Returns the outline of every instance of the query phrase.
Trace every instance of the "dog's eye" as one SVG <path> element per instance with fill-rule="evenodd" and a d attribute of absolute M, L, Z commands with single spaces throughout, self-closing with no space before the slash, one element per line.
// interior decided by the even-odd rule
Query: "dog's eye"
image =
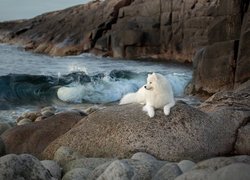
<path fill-rule="evenodd" d="M 149 84 L 152 84 L 152 82 L 149 82 Z"/>

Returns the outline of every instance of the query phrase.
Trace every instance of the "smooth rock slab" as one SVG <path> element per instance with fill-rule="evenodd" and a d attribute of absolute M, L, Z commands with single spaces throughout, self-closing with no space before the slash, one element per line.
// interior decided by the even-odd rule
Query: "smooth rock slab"
<path fill-rule="evenodd" d="M 61 146 L 67 146 L 75 150 L 88 157 L 113 157 L 124 158 L 131 157 L 134 153 L 139 151 L 146 152 L 160 159 L 171 161 L 179 161 L 185 159 L 201 160 L 223 154 L 227 154 L 232 151 L 233 146 L 235 139 L 235 132 L 243 119 L 240 119 L 241 115 L 237 110 L 232 116 L 226 111 L 218 112 L 215 116 L 209 115 L 201 111 L 181 102 L 177 102 L 177 104 L 172 108 L 169 116 L 165 116 L 161 110 L 156 111 L 156 117 L 150 118 L 142 110 L 142 106 L 133 104 L 120 106 L 112 106 L 95 112 L 83 119 L 73 128 L 50 144 L 43 153 L 44 156 L 47 160 L 53 158 L 54 152 Z"/>
<path fill-rule="evenodd" d="M 10 154 L 0 158 L 0 179 L 5 180 L 30 179 L 28 180 L 55 180 L 40 162 L 38 159 L 33 156 L 26 154 L 18 155 Z"/>

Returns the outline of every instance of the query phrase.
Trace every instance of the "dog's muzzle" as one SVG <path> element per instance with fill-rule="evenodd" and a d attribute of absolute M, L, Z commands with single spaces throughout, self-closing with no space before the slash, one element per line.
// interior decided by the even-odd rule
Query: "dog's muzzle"
<path fill-rule="evenodd" d="M 147 90 L 152 90 L 154 88 L 150 87 L 147 87 L 146 85 L 143 87 Z"/>

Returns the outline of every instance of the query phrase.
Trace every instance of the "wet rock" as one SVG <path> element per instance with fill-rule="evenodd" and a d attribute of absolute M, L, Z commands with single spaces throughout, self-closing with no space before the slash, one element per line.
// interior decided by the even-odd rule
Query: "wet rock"
<path fill-rule="evenodd" d="M 54 157 L 53 159 L 58 162 L 61 166 L 65 166 L 68 162 L 78 159 L 83 158 L 85 157 L 83 156 L 79 153 L 75 151 L 70 148 L 65 146 L 62 146 L 55 152 Z"/>
<path fill-rule="evenodd" d="M 50 111 L 55 113 L 56 109 L 56 108 L 52 106 L 48 106 L 43 108 L 39 111 L 43 112 L 46 111 Z"/>
<path fill-rule="evenodd" d="M 170 163 L 165 165 L 156 173 L 156 174 L 153 178 L 153 180 L 173 180 L 177 177 L 182 174 L 182 171 L 181 170 L 177 164 Z"/>
<path fill-rule="evenodd" d="M 90 174 L 90 170 L 89 170 L 85 168 L 77 168 L 73 169 L 65 174 L 62 179 L 63 180 L 83 180 L 87 179 L 88 175 Z"/>
<path fill-rule="evenodd" d="M 169 60 L 169 59 L 181 62 L 190 62 L 194 61 L 194 85 L 197 92 L 215 93 L 219 90 L 231 88 L 236 84 L 240 84 L 249 79 L 249 32 L 249 4 L 247 0 L 241 1 L 235 1 L 213 0 L 206 1 L 202 0 L 173 1 L 147 0 L 110 0 L 108 1 L 95 1 L 63 10 L 44 14 L 28 20 L 20 21 L 4 22 L 0 24 L 1 35 L 0 36 L 2 42 L 15 43 L 21 43 L 29 49 L 35 52 L 62 56 L 66 55 L 79 54 L 85 52 L 92 52 L 103 55 L 108 55 L 121 58 L 151 58 Z M 203 51 L 198 59 L 193 56 L 201 51 Z M 47 33 L 47 29 L 50 29 L 50 33 Z"/>
<path fill-rule="evenodd" d="M 43 166 L 38 159 L 33 156 L 26 154 L 18 155 L 10 154 L 0 158 L 0 179 L 16 180 L 17 179 L 26 179 L 35 180 L 39 179 L 48 180 L 52 180 L 54 179 L 50 174 Z"/>
<path fill-rule="evenodd" d="M 34 112 L 24 112 L 26 113 L 22 114 L 22 117 L 29 119 L 32 121 L 36 121 L 34 120 L 36 119 L 38 114 Z"/>
<path fill-rule="evenodd" d="M 36 122 L 42 121 L 43 120 L 47 118 L 43 116 L 40 116 L 36 118 L 35 121 Z"/>
<path fill-rule="evenodd" d="M 29 153 L 39 157 L 40 153 L 47 147 L 47 145 L 58 137 L 66 132 L 78 122 L 83 117 L 75 113 L 62 113 L 48 118 L 48 121 L 42 121 L 21 126 L 17 126 L 10 129 L 4 132 L 1 136 L 5 144 L 6 153 L 13 153 L 17 154 L 24 153 Z"/>
<path fill-rule="evenodd" d="M 0 122 L 0 135 L 8 129 L 12 127 L 11 126 L 9 123 Z"/>
<path fill-rule="evenodd" d="M 61 168 L 58 164 L 57 162 L 50 160 L 45 160 L 41 161 L 41 163 L 50 173 L 55 179 L 61 179 L 61 176 L 62 172 Z"/>
<path fill-rule="evenodd" d="M 53 111 L 49 110 L 44 110 L 46 111 L 42 111 L 41 113 L 43 117 L 47 118 L 54 115 L 55 113 Z"/>
<path fill-rule="evenodd" d="M 183 160 L 181 161 L 177 164 L 183 173 L 187 172 L 192 169 L 195 165 L 195 163 L 189 160 Z"/>
<path fill-rule="evenodd" d="M 23 125 L 29 124 L 32 123 L 32 120 L 25 118 L 24 118 L 17 123 L 18 126 Z"/>
<path fill-rule="evenodd" d="M 83 158 L 79 159 L 73 160 L 69 162 L 65 165 L 63 170 L 65 171 L 63 172 L 68 172 L 72 170 L 72 169 L 79 168 L 85 168 L 91 170 L 93 170 L 98 166 L 107 162 L 111 162 L 115 160 L 114 159 L 98 158 Z"/>
<path fill-rule="evenodd" d="M 68 146 L 86 156 L 95 157 L 116 157 L 123 158 L 132 156 L 132 152 L 141 151 L 150 153 L 159 159 L 174 161 L 179 161 L 185 159 L 201 160 L 221 154 L 227 154 L 232 151 L 233 145 L 235 141 L 235 132 L 244 119 L 242 112 L 234 111 L 233 115 L 226 111 L 221 111 L 214 115 L 209 115 L 186 104 L 178 102 L 171 110 L 170 116 L 166 116 L 160 111 L 156 111 L 156 115 L 153 119 L 149 119 L 146 114 L 142 111 L 142 106 L 138 105 L 129 105 L 108 107 L 91 114 L 87 117 L 83 119 L 73 128 L 65 134 L 50 144 L 44 151 L 44 156 L 49 159 L 53 156 L 54 152 L 61 146 Z M 214 146 L 210 146 L 211 142 Z"/>

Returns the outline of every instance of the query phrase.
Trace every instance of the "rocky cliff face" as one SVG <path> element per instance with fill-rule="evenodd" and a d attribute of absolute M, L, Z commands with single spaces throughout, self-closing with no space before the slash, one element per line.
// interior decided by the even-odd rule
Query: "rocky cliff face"
<path fill-rule="evenodd" d="M 250 37 L 249 22 L 249 0 L 153 0 L 107 0 L 102 2 L 97 1 L 84 5 L 74 7 L 64 10 L 45 14 L 29 20 L 16 22 L 0 23 L 0 41 L 5 42 L 20 43 L 24 45 L 27 49 L 31 49 L 36 52 L 45 53 L 52 55 L 63 55 L 78 54 L 84 52 L 91 52 L 99 54 L 112 56 L 118 58 L 155 58 L 176 60 L 182 62 L 193 62 L 194 66 L 194 73 L 193 86 L 194 92 L 204 92 L 210 94 L 214 93 L 220 90 L 230 89 L 239 84 L 246 81 L 250 76 L 249 71 L 250 67 L 249 48 Z"/>

